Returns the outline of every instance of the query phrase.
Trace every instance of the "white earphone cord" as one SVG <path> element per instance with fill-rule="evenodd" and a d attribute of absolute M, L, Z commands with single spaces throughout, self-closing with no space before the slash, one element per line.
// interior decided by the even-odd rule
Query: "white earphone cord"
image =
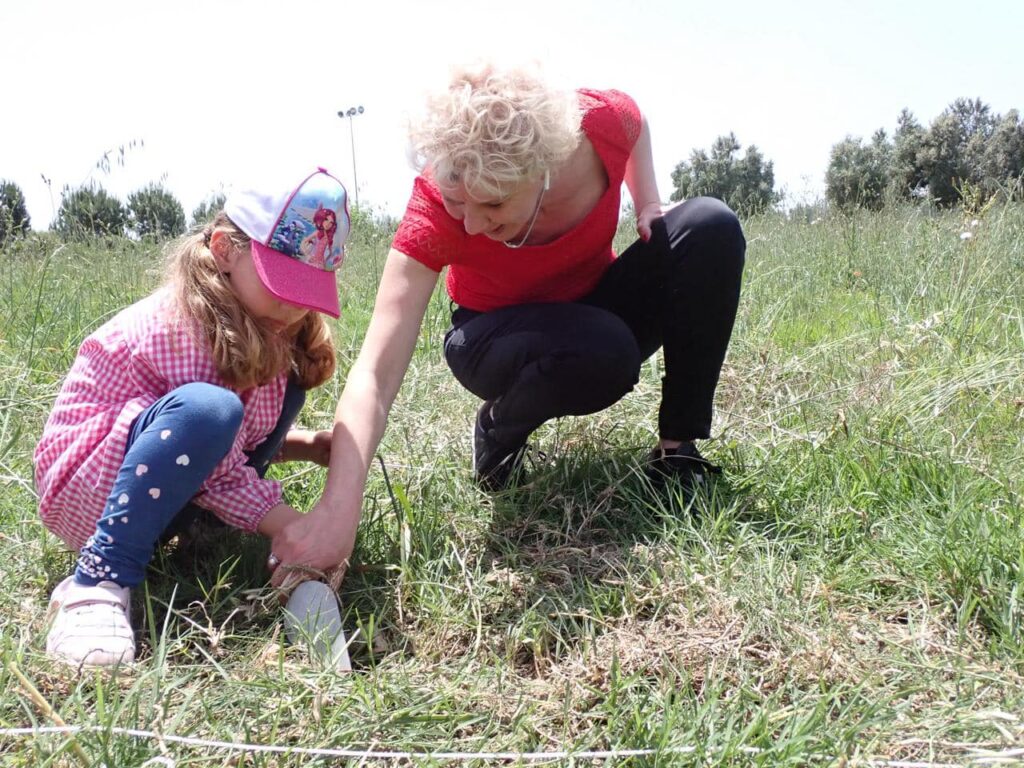
<path fill-rule="evenodd" d="M 526 232 L 518 243 L 512 243 L 508 241 L 503 241 L 504 245 L 509 248 L 516 249 L 522 247 L 531 234 L 540 210 L 542 202 L 546 192 L 550 187 L 550 174 L 549 170 L 545 170 L 544 183 L 538 198 L 529 224 Z"/>

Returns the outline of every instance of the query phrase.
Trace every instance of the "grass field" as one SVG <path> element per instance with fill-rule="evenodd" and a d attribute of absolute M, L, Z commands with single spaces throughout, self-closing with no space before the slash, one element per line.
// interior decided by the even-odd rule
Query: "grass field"
<path fill-rule="evenodd" d="M 119 308 L 147 293 L 158 278 L 158 247 L 124 242 L 65 245 L 43 237 L 13 244 L 0 258 L 0 729 L 52 724 L 19 686 L 14 669 L 26 675 L 68 724 L 101 728 L 78 736 L 0 737 L 0 761 L 11 766 L 76 765 L 80 749 L 98 766 L 283 766 L 337 763 L 338 758 L 196 746 L 111 733 L 112 727 L 265 745 L 416 752 L 405 764 L 464 764 L 440 753 L 654 750 L 604 761 L 616 765 L 955 764 L 1011 761 L 1024 750 L 1024 208 L 991 209 L 980 218 L 907 210 L 801 223 L 770 216 L 745 223 L 749 249 L 740 313 L 719 391 L 714 438 L 702 447 L 726 471 L 710 496 L 688 507 L 678 495 L 653 494 L 638 475 L 638 461 L 654 439 L 660 360 L 648 361 L 636 391 L 604 414 L 547 424 L 535 437 L 543 454 L 524 489 L 492 498 L 475 489 L 469 473 L 469 424 L 477 403 L 452 380 L 440 356 L 449 303 L 437 294 L 369 482 L 354 568 L 341 590 L 356 673 L 341 677 L 308 664 L 303 650 L 283 643 L 279 612 L 265 601 L 264 541 L 232 535 L 161 553 L 134 601 L 140 661 L 113 677 L 56 668 L 42 653 L 48 593 L 74 561 L 36 517 L 30 455 L 60 382 L 83 337 Z M 354 359 L 367 323 L 389 236 L 368 229 L 358 233 L 343 271 L 343 317 L 336 327 L 342 374 Z M 295 464 L 276 468 L 292 503 L 305 510 L 318 496 L 324 472 Z M 313 395 L 301 419 L 310 427 L 328 426 L 342 378 Z"/>

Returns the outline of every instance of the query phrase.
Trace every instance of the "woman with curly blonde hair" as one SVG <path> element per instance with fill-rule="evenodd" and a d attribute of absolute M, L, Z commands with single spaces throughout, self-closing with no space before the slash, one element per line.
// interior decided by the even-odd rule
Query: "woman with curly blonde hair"
<path fill-rule="evenodd" d="M 327 207 L 344 227 L 336 239 L 331 264 L 339 263 L 349 222 L 345 189 L 337 179 L 318 169 L 298 185 L 233 193 L 210 224 L 178 242 L 171 255 L 165 286 L 113 317 L 86 338 L 56 400 L 35 453 L 35 475 L 43 524 L 80 553 L 74 573 L 58 584 L 51 599 L 54 618 L 46 643 L 49 654 L 72 665 L 107 666 L 133 661 L 136 646 L 129 618 L 129 591 L 141 582 L 156 546 L 199 514 L 211 513 L 226 524 L 276 540 L 285 526 L 302 515 L 282 501 L 281 485 L 263 477 L 271 460 L 308 460 L 327 464 L 331 436 L 290 429 L 310 389 L 323 384 L 335 371 L 335 350 L 322 313 L 338 317 L 339 305 L 333 268 L 313 262 L 299 250 L 295 231 L 312 232 L 311 212 Z"/>
<path fill-rule="evenodd" d="M 659 439 L 643 466 L 656 485 L 671 479 L 693 490 L 717 470 L 699 454 L 693 440 L 710 437 L 712 402 L 737 310 L 746 243 L 736 216 L 721 201 L 700 197 L 672 207 L 662 204 L 655 180 L 648 124 L 634 101 L 621 91 L 584 89 L 563 93 L 532 72 L 487 66 L 455 72 L 447 88 L 429 101 L 426 117 L 412 131 L 412 148 L 420 173 L 388 256 L 366 338 L 337 407 L 330 468 L 324 495 L 308 519 L 293 524 L 285 537 L 286 558 L 320 567 L 348 557 L 358 519 L 365 475 L 413 351 L 426 306 L 442 269 L 454 309 L 444 345 L 445 360 L 460 383 L 482 400 L 474 425 L 472 467 L 476 481 L 488 490 L 503 489 L 518 479 L 528 436 L 541 424 L 556 417 L 593 413 L 615 403 L 636 385 L 642 361 L 663 347 L 665 373 L 658 421 Z M 632 199 L 639 239 L 618 257 L 613 251 L 623 181 Z"/>

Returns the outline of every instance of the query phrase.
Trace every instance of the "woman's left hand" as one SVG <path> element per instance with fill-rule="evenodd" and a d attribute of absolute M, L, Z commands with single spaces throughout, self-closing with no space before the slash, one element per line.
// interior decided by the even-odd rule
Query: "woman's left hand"
<path fill-rule="evenodd" d="M 655 201 L 644 204 L 637 213 L 636 229 L 641 239 L 646 243 L 650 240 L 652 231 L 651 228 L 652 222 L 663 215 L 668 210 L 670 206 L 664 206 L 659 202 Z"/>

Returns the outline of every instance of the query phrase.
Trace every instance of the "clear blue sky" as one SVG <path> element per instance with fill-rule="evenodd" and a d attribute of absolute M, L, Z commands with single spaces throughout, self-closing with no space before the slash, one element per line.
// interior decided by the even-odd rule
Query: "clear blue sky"
<path fill-rule="evenodd" d="M 848 134 L 867 137 L 879 126 L 891 131 L 901 107 L 909 107 L 926 125 L 956 97 L 980 97 L 998 112 L 1024 108 L 1024 3 L 870 0 L 689 2 L 682 0 L 560 2 L 556 0 L 442 0 L 265 2 L 261 0 L 150 2 L 114 0 L 11 0 L 0 5 L 0 66 L 5 74 L 0 176 L 23 187 L 36 229 L 48 225 L 62 187 L 94 180 L 121 197 L 151 181 L 161 181 L 179 197 L 188 212 L 207 195 L 270 169 L 325 165 L 352 186 L 349 124 L 336 111 L 361 104 L 366 112 L 354 121 L 360 201 L 400 215 L 413 177 L 405 152 L 406 115 L 422 105 L 424 90 L 444 84 L 449 65 L 487 53 L 538 60 L 565 84 L 621 88 L 635 97 L 652 125 L 656 168 L 663 198 L 671 193 L 669 174 L 676 163 L 730 130 L 744 146 L 754 142 L 775 165 L 777 184 L 797 200 L 821 193 L 830 147 Z M 104 152 L 141 140 L 108 174 L 94 167 Z"/>

